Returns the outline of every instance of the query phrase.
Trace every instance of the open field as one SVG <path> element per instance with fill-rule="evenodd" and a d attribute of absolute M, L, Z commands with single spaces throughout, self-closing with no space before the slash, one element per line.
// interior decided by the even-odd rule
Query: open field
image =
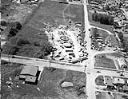
<path fill-rule="evenodd" d="M 97 55 L 95 58 L 95 66 L 94 64 L 95 68 L 101 67 L 104 68 L 112 69 L 116 69 L 115 65 L 113 60 L 106 57 L 106 55 L 102 54 L 104 55 Z"/>
<path fill-rule="evenodd" d="M 18 80 L 16 76 L 16 75 L 20 75 L 19 74 L 20 69 L 17 69 L 12 72 L 12 69 L 11 72 L 6 74 L 7 75 L 2 75 L 2 90 L 1 92 L 3 99 L 86 99 L 86 93 L 80 93 L 82 92 L 80 91 L 84 89 L 79 89 L 80 88 L 84 88 L 86 83 L 86 75 L 84 73 L 69 71 L 64 70 L 56 69 L 53 71 L 47 68 L 44 68 L 44 70 L 41 76 L 41 78 L 37 85 L 23 84 L 22 81 Z M 64 81 L 67 81 L 72 82 L 74 86 L 72 87 L 67 88 L 63 88 L 59 85 Z M 8 87 L 7 86 L 6 81 L 9 81 L 9 77 L 11 77 L 13 82 L 13 83 L 10 88 Z M 9 68 L 7 67 L 4 68 L 7 69 L 3 71 L 3 73 Z M 14 67 L 10 66 L 13 68 L 16 68 Z M 8 72 L 10 71 L 9 69 Z M 4 64 L 3 66 L 5 66 Z"/>
<path fill-rule="evenodd" d="M 43 57 L 45 53 L 43 52 L 45 48 L 49 48 L 49 46 L 51 46 L 49 42 L 48 37 L 45 32 L 47 26 L 48 27 L 49 25 L 49 28 L 54 27 L 56 27 L 60 25 L 68 25 L 68 21 L 70 20 L 76 23 L 79 23 L 83 26 L 79 27 L 83 30 L 84 23 L 83 12 L 83 6 L 81 5 L 69 5 L 61 3 L 55 2 L 56 1 L 45 0 L 45 2 L 40 3 L 36 9 L 32 14 L 31 17 L 29 16 L 26 21 L 24 25 L 23 26 L 22 30 L 19 31 L 16 35 L 16 36 L 10 38 L 7 44 L 3 47 L 3 51 L 2 52 L 6 54 L 12 54 L 25 56 L 34 57 L 38 57 L 45 58 Z M 84 33 L 80 35 L 83 37 L 84 37 Z M 20 44 L 19 46 L 19 42 L 24 44 Z"/>

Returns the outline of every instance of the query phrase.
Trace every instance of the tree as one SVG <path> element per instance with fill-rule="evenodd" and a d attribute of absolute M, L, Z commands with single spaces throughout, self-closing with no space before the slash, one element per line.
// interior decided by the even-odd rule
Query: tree
<path fill-rule="evenodd" d="M 103 14 L 93 13 L 92 16 L 92 20 L 97 21 L 95 22 L 100 22 L 101 24 L 112 25 L 113 25 L 114 21 L 113 17 L 111 16 L 107 16 L 109 15 Z"/>
<path fill-rule="evenodd" d="M 20 22 L 15 22 L 16 26 L 16 29 L 21 30 L 22 28 L 22 26 Z"/>
<path fill-rule="evenodd" d="M 17 42 L 18 47 L 19 46 L 22 46 L 26 44 L 30 44 L 30 42 L 28 40 L 20 38 Z"/>
<path fill-rule="evenodd" d="M 23 29 L 22 28 L 22 26 L 20 22 L 13 22 L 9 24 L 11 28 L 19 30 Z"/>
<path fill-rule="evenodd" d="M 12 37 L 16 35 L 18 31 L 19 30 L 11 28 L 9 32 L 8 37 Z"/>
<path fill-rule="evenodd" d="M 7 26 L 7 22 L 5 21 L 1 21 L 1 26 Z"/>
<path fill-rule="evenodd" d="M 19 51 L 19 47 L 16 46 L 11 44 L 8 44 L 4 46 L 2 52 L 3 53 L 5 54 L 16 55 L 16 53 Z"/>

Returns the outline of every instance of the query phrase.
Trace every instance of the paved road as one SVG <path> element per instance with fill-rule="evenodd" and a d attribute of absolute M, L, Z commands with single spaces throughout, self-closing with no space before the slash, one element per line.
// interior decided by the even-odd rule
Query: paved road
<path fill-rule="evenodd" d="M 74 65 L 66 63 L 51 61 L 42 59 L 34 58 L 24 57 L 20 56 L 16 56 L 14 57 L 6 55 L 2 55 L 1 59 L 7 61 L 11 62 L 24 64 L 27 65 L 32 65 L 39 66 L 40 70 L 41 69 L 45 67 L 51 67 L 63 69 L 71 70 L 75 71 L 84 72 L 87 74 L 86 91 L 86 93 L 88 97 L 88 99 L 96 99 L 95 90 L 96 92 L 96 86 L 95 81 L 96 77 L 98 77 L 100 75 L 114 76 L 118 76 L 119 78 L 120 74 L 121 73 L 117 73 L 117 71 L 111 70 L 106 70 L 102 68 L 98 69 L 95 69 L 94 66 L 95 61 L 94 58 L 95 55 L 103 54 L 107 53 L 111 53 L 115 52 L 110 50 L 100 51 L 95 51 L 91 50 L 91 42 L 90 33 L 89 29 L 93 26 L 90 26 L 88 18 L 88 13 L 87 9 L 86 0 L 82 0 L 85 2 L 83 2 L 84 8 L 84 17 L 85 21 L 84 19 L 86 25 L 85 26 L 85 30 L 86 32 L 85 37 L 85 41 L 87 41 L 86 48 L 87 46 L 87 52 L 89 53 L 88 58 L 89 59 L 85 62 L 83 62 L 82 66 L 78 65 Z M 128 77 L 128 73 L 125 73 L 124 77 Z M 113 33 L 111 33 L 106 30 L 104 31 L 107 31 L 110 35 Z M 87 66 L 85 70 L 85 65 Z M 100 71 L 99 73 L 96 71 Z M 103 28 L 102 30 L 104 30 Z"/>
<path fill-rule="evenodd" d="M 83 2 L 84 8 L 84 20 L 86 25 L 85 26 L 85 30 L 86 32 L 85 37 L 85 41 L 87 41 L 87 52 L 89 53 L 88 62 L 86 62 L 87 67 L 85 72 L 87 76 L 86 88 L 86 92 L 88 97 L 88 99 L 96 99 L 96 93 L 95 95 L 96 87 L 95 81 L 96 77 L 99 77 L 97 76 L 101 75 L 113 76 L 120 77 L 120 73 L 117 73 L 117 71 L 107 70 L 102 69 L 104 68 L 100 69 L 102 68 L 98 69 L 95 69 L 94 65 L 95 61 L 94 57 L 97 55 L 102 54 L 110 53 L 114 53 L 115 51 L 110 50 L 100 51 L 95 51 L 91 50 L 91 42 L 90 33 L 89 29 L 92 27 L 100 29 L 105 31 L 108 32 L 109 35 L 113 35 L 110 31 L 97 27 L 91 26 L 89 23 L 88 13 L 87 8 L 86 0 L 82 0 L 85 2 Z M 125 73 L 124 77 L 128 77 L 128 73 Z M 100 71 L 100 73 L 97 73 L 97 71 Z"/>
<path fill-rule="evenodd" d="M 52 67 L 62 69 L 72 70 L 75 71 L 84 72 L 85 70 L 85 68 L 79 65 L 75 65 L 68 63 L 53 61 L 47 60 L 35 58 L 26 57 L 18 56 L 15 55 L 14 57 L 10 55 L 11 56 L 6 55 L 2 55 L 1 60 L 4 60 L 10 62 L 24 64 L 26 65 L 39 66 L 39 69 L 42 70 L 42 68 L 47 67 Z"/>

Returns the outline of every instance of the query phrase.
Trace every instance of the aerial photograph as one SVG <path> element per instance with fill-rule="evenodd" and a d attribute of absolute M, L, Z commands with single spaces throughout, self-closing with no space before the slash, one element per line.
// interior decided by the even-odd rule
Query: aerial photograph
<path fill-rule="evenodd" d="M 1 0 L 0 5 L 0 28 L 1 50 L 0 80 L 0 99 L 128 99 L 128 0 Z"/>

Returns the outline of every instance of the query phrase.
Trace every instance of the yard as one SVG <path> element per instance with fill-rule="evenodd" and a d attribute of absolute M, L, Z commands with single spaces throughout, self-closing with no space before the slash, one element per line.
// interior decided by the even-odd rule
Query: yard
<path fill-rule="evenodd" d="M 83 73 L 71 71 L 68 71 L 59 69 L 55 69 L 52 71 L 51 71 L 52 69 L 48 68 L 44 68 L 44 70 L 41 76 L 41 78 L 37 85 L 23 84 L 24 83 L 15 76 L 20 74 L 21 69 L 19 69 L 16 67 L 20 64 L 9 64 L 9 62 L 7 67 L 2 68 L 2 74 L 5 74 L 3 75 L 2 76 L 2 88 L 1 94 L 3 99 L 38 99 L 72 99 L 86 99 L 86 93 L 81 93 L 81 88 L 84 88 L 86 83 L 86 75 Z M 74 86 L 73 87 L 63 88 L 59 85 L 64 81 L 72 82 Z M 7 86 L 6 82 L 9 81 L 9 77 L 13 78 L 12 79 L 13 85 L 12 83 L 11 87 L 7 87 Z M 8 69 L 10 66 L 12 69 Z M 6 65 L 4 64 L 3 64 L 2 67 Z M 13 71 L 11 70 L 13 69 Z"/>

